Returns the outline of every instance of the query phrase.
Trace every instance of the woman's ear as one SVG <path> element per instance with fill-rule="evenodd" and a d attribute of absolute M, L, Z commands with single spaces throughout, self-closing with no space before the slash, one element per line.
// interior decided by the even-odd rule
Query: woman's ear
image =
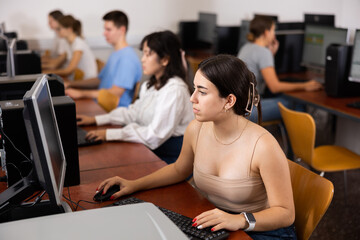
<path fill-rule="evenodd" d="M 235 104 L 237 99 L 236 100 L 236 96 L 233 94 L 229 94 L 226 99 L 227 102 L 226 103 L 225 108 L 228 109 L 232 108 Z"/>
<path fill-rule="evenodd" d="M 167 56 L 164 57 L 160 60 L 160 64 L 165 67 L 168 65 L 169 61 L 170 58 Z"/>

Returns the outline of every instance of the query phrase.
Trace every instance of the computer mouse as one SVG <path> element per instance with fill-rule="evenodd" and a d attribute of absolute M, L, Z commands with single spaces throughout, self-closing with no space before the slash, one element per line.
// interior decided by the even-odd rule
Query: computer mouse
<path fill-rule="evenodd" d="M 110 197 L 115 193 L 121 190 L 119 185 L 112 185 L 105 194 L 101 194 L 103 193 L 103 190 L 101 190 L 97 193 L 94 195 L 93 200 L 96 201 L 101 202 L 105 201 L 110 200 Z"/>

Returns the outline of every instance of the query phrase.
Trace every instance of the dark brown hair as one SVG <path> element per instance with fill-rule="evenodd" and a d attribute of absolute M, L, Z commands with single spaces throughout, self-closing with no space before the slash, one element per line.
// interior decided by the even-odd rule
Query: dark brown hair
<path fill-rule="evenodd" d="M 70 15 L 66 15 L 59 19 L 59 24 L 63 27 L 67 28 L 71 28 L 76 35 L 81 37 L 82 36 L 81 31 L 82 31 L 81 26 L 81 22 Z"/>
<path fill-rule="evenodd" d="M 249 70 L 244 62 L 238 58 L 234 56 L 223 54 L 206 59 L 199 64 L 199 69 L 204 76 L 215 85 L 219 92 L 219 96 L 222 98 L 226 98 L 230 94 L 234 94 L 236 98 L 236 101 L 233 107 L 235 114 L 243 116 L 247 115 L 246 107 L 249 100 L 249 92 L 252 88 L 250 83 L 253 83 L 255 88 L 255 95 L 258 95 L 256 88 L 257 83 L 254 74 Z M 261 107 L 260 102 L 257 108 L 258 112 L 258 122 L 261 123 Z M 250 99 L 250 103 L 253 104 L 252 99 Z"/>
<path fill-rule="evenodd" d="M 62 12 L 59 10 L 53 10 L 55 11 L 51 11 L 48 15 L 50 16 L 57 21 L 64 16 Z"/>
<path fill-rule="evenodd" d="M 273 18 L 266 16 L 256 16 L 250 23 L 249 35 L 248 33 L 247 38 L 250 42 L 253 42 L 259 37 L 267 30 L 270 30 L 273 24 L 275 24 Z"/>
<path fill-rule="evenodd" d="M 140 46 L 140 50 L 142 50 L 146 41 L 148 47 L 158 55 L 159 60 L 165 57 L 169 57 L 169 62 L 165 68 L 164 73 L 158 80 L 153 75 L 150 79 L 147 86 L 149 88 L 159 82 L 158 90 L 163 87 L 171 77 L 177 76 L 181 78 L 185 82 L 189 89 L 190 94 L 191 92 L 191 88 L 190 84 L 186 80 L 186 72 L 182 62 L 181 50 L 181 46 L 180 41 L 176 35 L 170 31 L 164 31 L 160 32 L 155 32 L 148 35 L 144 37 L 142 41 Z"/>
<path fill-rule="evenodd" d="M 117 28 L 120 28 L 121 26 L 125 26 L 127 32 L 129 23 L 127 15 L 123 12 L 121 11 L 115 10 L 110 12 L 109 12 L 103 16 L 103 20 L 108 21 L 112 21 Z"/>

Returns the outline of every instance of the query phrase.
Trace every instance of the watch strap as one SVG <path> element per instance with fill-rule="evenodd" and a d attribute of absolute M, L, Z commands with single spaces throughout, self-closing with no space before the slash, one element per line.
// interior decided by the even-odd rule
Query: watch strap
<path fill-rule="evenodd" d="M 245 218 L 245 219 L 249 225 L 248 228 L 242 230 L 247 231 L 252 231 L 254 229 L 256 221 L 252 213 L 249 213 L 244 212 L 240 213 L 243 214 Z"/>

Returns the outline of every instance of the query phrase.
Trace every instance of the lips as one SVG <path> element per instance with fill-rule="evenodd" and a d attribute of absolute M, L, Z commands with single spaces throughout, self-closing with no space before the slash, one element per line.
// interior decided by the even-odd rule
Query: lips
<path fill-rule="evenodd" d="M 193 112 L 196 114 L 199 113 L 199 110 L 195 108 L 193 108 Z"/>

